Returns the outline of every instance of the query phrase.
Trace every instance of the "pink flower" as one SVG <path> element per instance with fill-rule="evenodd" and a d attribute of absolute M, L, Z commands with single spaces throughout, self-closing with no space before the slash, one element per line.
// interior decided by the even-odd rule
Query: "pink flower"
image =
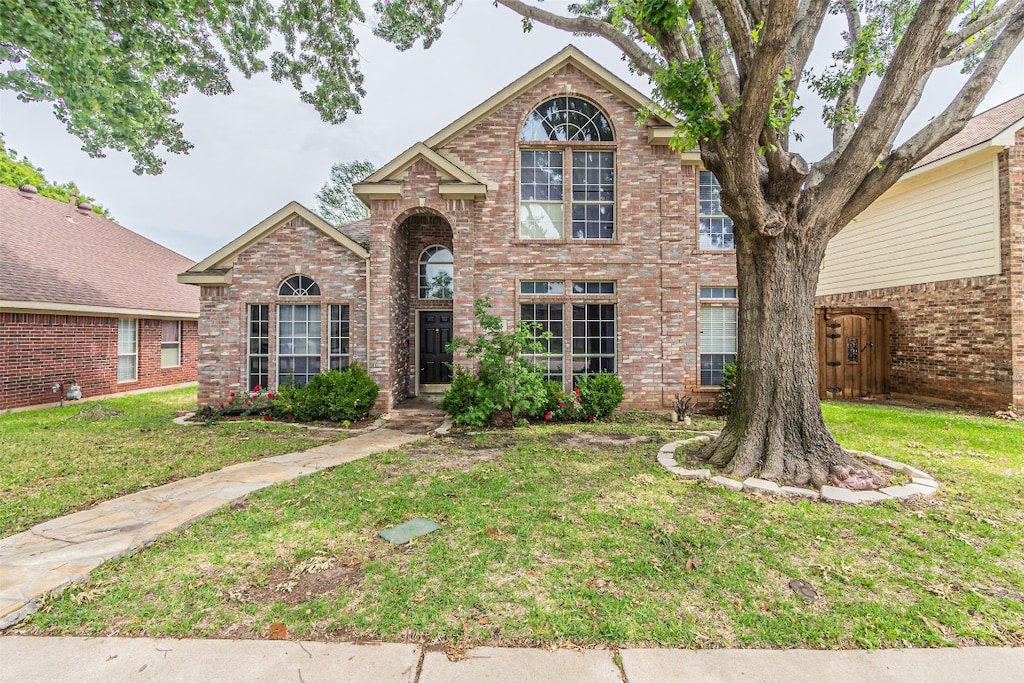
<path fill-rule="evenodd" d="M 246 407 L 251 407 L 253 404 L 253 402 L 251 401 L 247 401 L 246 403 Z"/>
<path fill-rule="evenodd" d="M 564 407 L 564 403 L 560 402 L 559 402 L 557 407 L 561 409 L 562 408 Z"/>
<path fill-rule="evenodd" d="M 269 415 L 264 415 L 264 420 L 267 421 L 272 421 L 272 416 L 268 414 Z"/>
<path fill-rule="evenodd" d="M 574 388 L 573 391 L 576 397 L 578 398 L 580 394 L 580 390 L 577 386 L 577 388 Z"/>
<path fill-rule="evenodd" d="M 546 412 L 544 417 L 545 421 L 550 421 L 552 418 L 552 410 L 551 412 L 550 410 Z"/>
<path fill-rule="evenodd" d="M 230 398 L 234 398 L 236 396 L 235 392 L 231 392 L 229 395 Z"/>
<path fill-rule="evenodd" d="M 591 414 L 588 418 L 589 421 L 592 422 L 596 421 L 596 416 L 592 415 Z"/>
<path fill-rule="evenodd" d="M 253 389 L 254 392 L 259 392 L 261 388 L 261 387 L 258 383 Z"/>
<path fill-rule="evenodd" d="M 271 392 L 267 394 L 267 398 L 272 400 L 276 398 L 276 394 Z"/>
<path fill-rule="evenodd" d="M 220 403 L 220 409 L 224 409 L 225 408 L 225 404 L 224 403 Z"/>

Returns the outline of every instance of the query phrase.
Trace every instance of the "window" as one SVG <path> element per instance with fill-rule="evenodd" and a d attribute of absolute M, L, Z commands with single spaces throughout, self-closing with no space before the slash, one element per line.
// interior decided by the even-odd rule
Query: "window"
<path fill-rule="evenodd" d="M 312 377 L 321 371 L 321 322 L 319 305 L 280 305 L 278 309 L 278 385 L 305 386 Z"/>
<path fill-rule="evenodd" d="M 432 246 L 422 252 L 419 262 L 419 299 L 453 299 L 453 256 L 450 250 L 441 246 Z"/>
<path fill-rule="evenodd" d="M 249 328 L 248 341 L 248 388 L 269 386 L 269 350 L 270 338 L 269 305 L 263 304 L 248 305 L 248 324 Z"/>
<path fill-rule="evenodd" d="M 544 102 L 529 115 L 522 129 L 521 140 L 524 144 L 520 152 L 520 178 L 519 235 L 521 239 L 563 239 L 565 235 L 565 215 L 570 215 L 572 237 L 579 239 L 609 239 L 615 237 L 615 154 L 613 149 L 614 137 L 610 122 L 603 112 L 593 104 L 579 98 L 562 96 Z M 571 179 L 570 196 L 566 196 L 563 183 L 567 173 Z M 530 142 L 545 143 L 542 149 L 529 149 Z"/>
<path fill-rule="evenodd" d="M 336 370 L 341 370 L 349 365 L 350 314 L 348 305 L 329 305 L 329 369 Z"/>
<path fill-rule="evenodd" d="M 520 321 L 538 323 L 534 333 L 538 336 L 546 332 L 551 332 L 551 338 L 542 342 L 544 349 L 530 358 L 545 371 L 545 379 L 563 382 L 566 378 L 564 369 L 567 362 L 571 363 L 572 378 L 595 373 L 616 371 L 616 303 L 578 299 L 578 295 L 612 295 L 615 291 L 615 282 L 573 282 L 567 290 L 571 293 L 566 297 L 566 284 L 562 281 L 522 281 L 520 285 Z M 565 314 L 571 312 L 571 323 L 567 330 Z M 553 296 L 559 296 L 555 301 L 551 300 Z"/>
<path fill-rule="evenodd" d="M 138 321 L 134 319 L 119 319 L 118 324 L 118 355 L 117 382 L 131 382 L 137 380 L 138 360 Z"/>
<path fill-rule="evenodd" d="M 293 275 L 285 280 L 279 287 L 279 295 L 284 296 L 320 296 L 320 291 L 318 284 L 309 277 L 301 275 Z"/>
<path fill-rule="evenodd" d="M 721 385 L 725 363 L 735 363 L 737 348 L 737 309 L 735 305 L 736 287 L 701 287 L 700 293 L 702 302 L 700 310 L 700 386 L 716 386 Z"/>
<path fill-rule="evenodd" d="M 734 249 L 735 245 L 732 220 L 724 214 L 721 203 L 720 186 L 714 175 L 707 171 L 701 171 L 699 175 L 700 239 L 700 248 L 708 250 L 729 250 Z"/>
<path fill-rule="evenodd" d="M 181 362 L 181 354 L 180 337 L 181 327 L 179 321 L 161 321 L 161 368 L 180 366 Z"/>
<path fill-rule="evenodd" d="M 525 304 L 520 304 L 520 321 L 536 323 L 534 327 L 535 337 L 539 338 L 544 333 L 551 333 L 551 338 L 539 340 L 543 347 L 541 352 L 527 357 L 543 370 L 545 380 L 563 382 L 564 348 L 564 331 L 563 304 L 559 303 L 543 304 Z"/>

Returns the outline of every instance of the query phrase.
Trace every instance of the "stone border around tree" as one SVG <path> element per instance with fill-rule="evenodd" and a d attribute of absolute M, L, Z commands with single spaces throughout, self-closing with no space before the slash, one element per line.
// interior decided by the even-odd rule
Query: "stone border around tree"
<path fill-rule="evenodd" d="M 714 434 L 700 434 L 692 438 L 671 442 L 661 447 L 657 457 L 658 463 L 672 473 L 685 480 L 703 480 L 733 491 L 747 491 L 751 493 L 770 496 L 781 496 L 852 505 L 871 504 L 893 500 L 902 500 L 917 496 L 924 498 L 932 498 L 940 486 L 939 482 L 929 474 L 911 466 L 866 452 L 856 451 L 846 451 L 850 456 L 865 462 L 908 475 L 912 483 L 900 486 L 892 486 L 876 490 L 858 491 L 832 486 L 824 486 L 820 492 L 800 487 L 780 486 L 775 482 L 751 477 L 741 481 L 724 476 L 713 476 L 710 469 L 686 469 L 679 467 L 674 455 L 679 446 L 709 442 Z"/>

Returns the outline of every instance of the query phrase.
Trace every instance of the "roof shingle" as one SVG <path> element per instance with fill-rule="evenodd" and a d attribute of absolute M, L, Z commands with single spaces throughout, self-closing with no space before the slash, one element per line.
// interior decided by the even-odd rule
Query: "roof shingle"
<path fill-rule="evenodd" d="M 919 167 L 966 150 L 992 139 L 997 135 L 1024 118 L 1024 93 L 975 116 L 969 121 L 963 130 L 942 144 L 921 160 L 916 166 Z"/>
<path fill-rule="evenodd" d="M 62 305 L 96 306 L 107 308 L 135 309 L 193 316 L 199 313 L 199 288 L 177 283 L 176 275 L 193 265 L 193 261 L 94 213 L 84 214 L 68 204 L 36 195 L 28 198 L 14 188 L 0 185 L 0 300 L 53 304 L 58 311 Z"/>

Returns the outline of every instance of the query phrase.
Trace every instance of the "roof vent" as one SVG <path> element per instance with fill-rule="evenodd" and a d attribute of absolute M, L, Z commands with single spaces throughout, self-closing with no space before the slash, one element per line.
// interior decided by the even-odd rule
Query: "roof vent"
<path fill-rule="evenodd" d="M 82 202 L 77 205 L 78 212 L 84 215 L 92 214 L 92 205 L 87 202 Z"/>
<path fill-rule="evenodd" d="M 19 187 L 19 191 L 24 198 L 31 199 L 38 193 L 38 189 L 34 186 L 26 183 Z"/>

